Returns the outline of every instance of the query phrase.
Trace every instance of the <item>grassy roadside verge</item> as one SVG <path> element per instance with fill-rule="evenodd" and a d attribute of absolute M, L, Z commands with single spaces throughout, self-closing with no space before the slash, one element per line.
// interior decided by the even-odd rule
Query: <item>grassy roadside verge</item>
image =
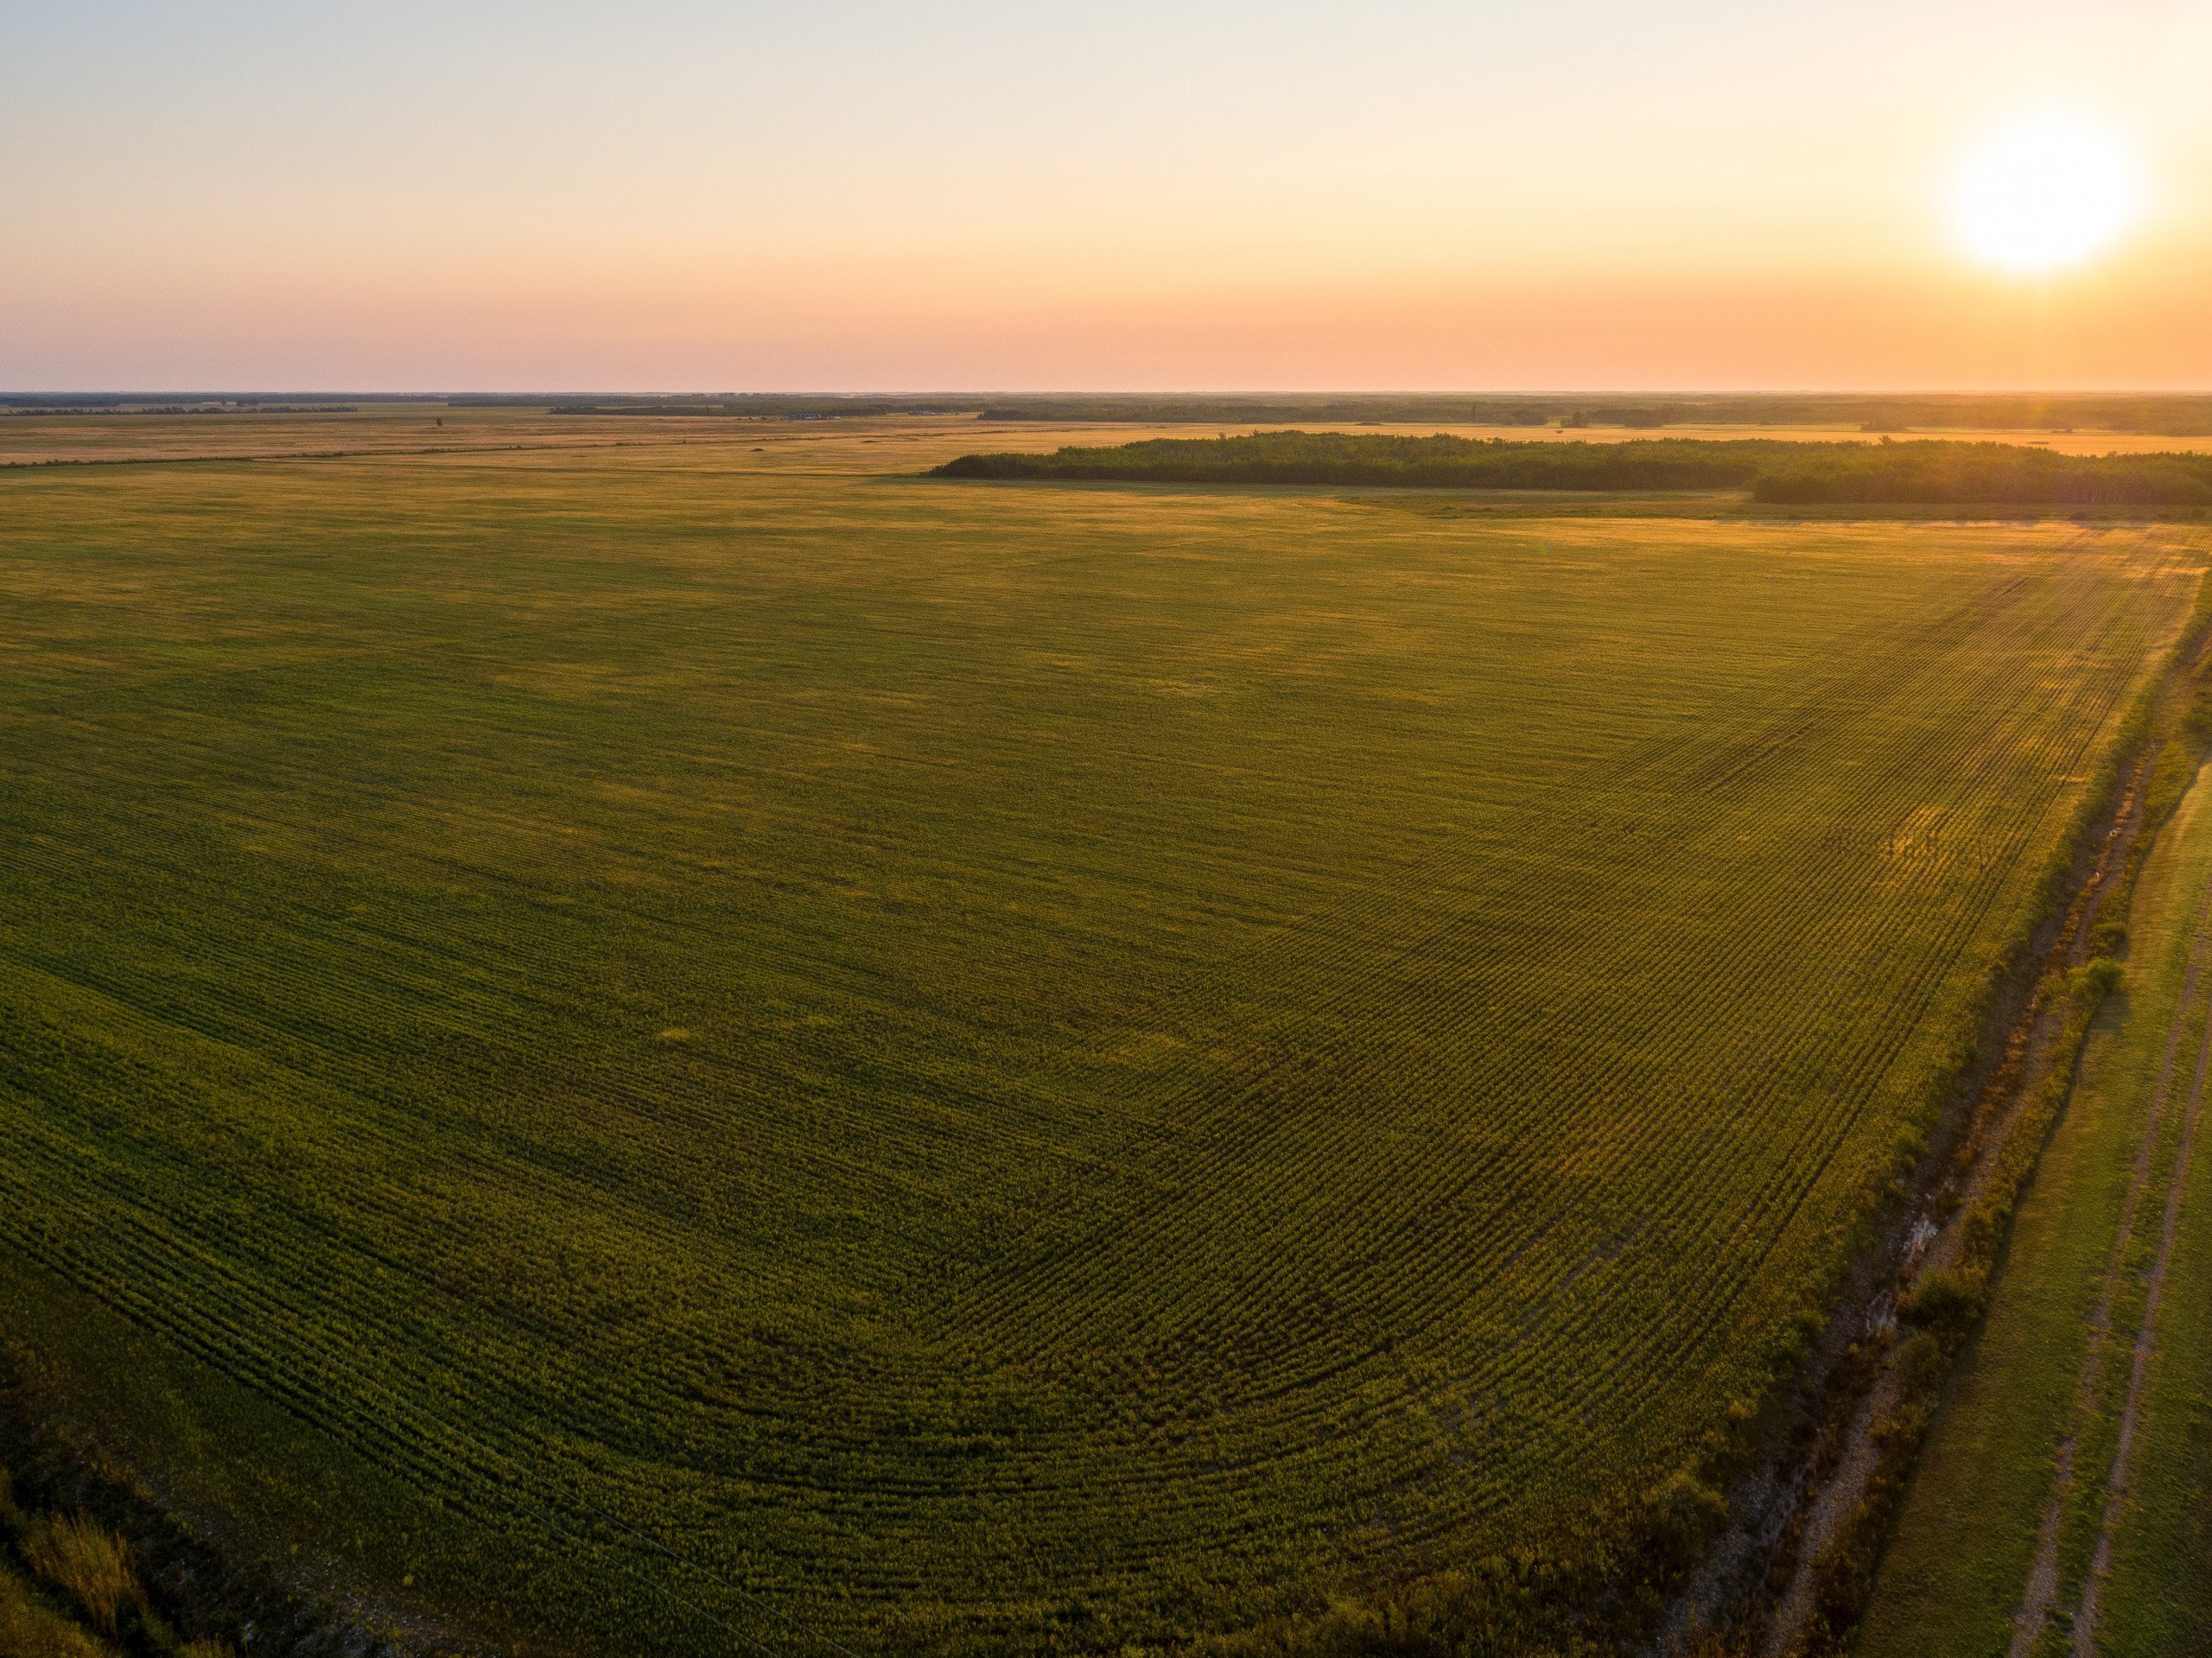
<path fill-rule="evenodd" d="M 2155 1235 L 2179 1134 L 2178 1097 L 2160 1115 L 2160 1101 L 2186 1095 L 2204 1020 L 2190 956 L 2212 862 L 2212 823 L 2199 782 L 2152 848 L 2131 908 L 2126 988 L 2103 1006 L 2086 1033 L 2077 1083 L 2020 1203 L 1989 1292 L 1989 1316 L 1963 1348 L 1872 1591 L 1859 1649 L 1872 1657 L 2005 1650 L 2032 1578 L 2053 1610 L 2044 1643 L 2063 1643 L 2096 1539 L 2120 1400 L 2142 1303 L 2141 1255 Z M 2202 746 L 2201 687 L 2161 761 L 2166 794 Z M 2031 1121 L 2014 1135 L 2017 1157 L 2031 1157 L 2043 1133 Z"/>
<path fill-rule="evenodd" d="M 2092 1029 L 2078 1086 L 2019 1211 L 1983 1330 L 1964 1353 L 1877 1583 L 1861 1648 L 1868 1655 L 1983 1652 L 2005 1646 L 2036 1554 L 2038 1529 L 2089 1342 L 2099 1286 L 2119 1227 L 2167 1034 L 2179 1008 L 2197 897 L 2212 867 L 2212 816 L 2202 810 L 2206 785 L 2199 783 L 2151 861 L 2132 916 L 2129 980 Z"/>
<path fill-rule="evenodd" d="M 1889 1293 L 1868 1308 L 1866 1334 L 1851 1343 L 1842 1367 L 1845 1394 L 1859 1400 L 1849 1416 L 1833 1415 L 1814 1454 L 1815 1481 L 1789 1529 L 1797 1561 L 1771 1612 L 1757 1619 L 1756 1647 L 1770 1655 L 1857 1651 L 1881 1562 L 1960 1354 L 1980 1336 L 1988 1289 L 2011 1235 L 2012 1218 L 2072 1089 L 2093 1025 L 2123 975 L 2113 956 L 2126 947 L 2125 920 L 2145 864 L 2195 777 L 2212 728 L 2204 680 L 2210 594 L 2201 590 L 2191 619 L 2121 728 L 2103 782 L 2093 789 L 2069 843 L 2078 850 L 2047 870 L 2036 934 L 2033 986 L 1978 1095 L 1961 1139 L 1924 1179 L 1927 1191 Z"/>
<path fill-rule="evenodd" d="M 2212 1302 L 2202 1293 L 2212 1279 L 2212 1166 L 2201 1139 L 2185 1178 L 2178 1236 L 2155 1330 L 2154 1356 L 2126 1495 L 2116 1531 L 2100 1631 L 2100 1651 L 2128 1657 L 2212 1651 L 2212 1580 L 2203 1568 L 2212 1555 L 2212 1512 L 2204 1501 L 2212 1483 Z"/>

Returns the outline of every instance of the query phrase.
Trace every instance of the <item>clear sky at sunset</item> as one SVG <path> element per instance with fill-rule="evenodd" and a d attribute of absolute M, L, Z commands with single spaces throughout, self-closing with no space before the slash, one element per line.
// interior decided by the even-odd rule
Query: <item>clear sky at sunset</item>
<path fill-rule="evenodd" d="M 0 2 L 0 386 L 18 389 L 1341 389 L 2212 385 L 2212 3 L 1958 0 L 1269 3 L 473 3 Z M 2126 153 L 2141 198 L 2107 245 L 2062 270 L 2022 272 L 1975 258 L 1951 193 L 1979 143 L 2023 122 L 2055 118 L 2092 125 Z"/>

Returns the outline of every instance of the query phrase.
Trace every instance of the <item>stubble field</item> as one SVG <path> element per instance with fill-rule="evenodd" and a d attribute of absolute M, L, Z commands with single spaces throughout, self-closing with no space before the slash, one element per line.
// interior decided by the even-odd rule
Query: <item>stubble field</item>
<path fill-rule="evenodd" d="M 588 1648 L 1099 1648 L 1169 1641 L 1502 1553 L 1601 1552 L 1685 1489 L 1789 1364 L 1929 1104 L 2114 728 L 2190 609 L 2204 555 L 2183 528 L 1443 517 L 1354 494 L 947 485 L 912 475 L 973 434 L 919 422 L 823 437 L 0 473 L 0 1225 L 22 1329 L 61 1297 L 92 1297 L 223 1398 L 270 1401 L 309 1435 L 283 1454 L 380 1481 L 358 1550 L 385 1605 Z M 188 1503 L 282 1435 L 224 1404 L 185 1402 L 199 1428 L 159 1475 Z M 340 1540 L 359 1525 L 272 1503 L 238 1528 Z M 81 1387 L 128 1417 L 136 1374 Z"/>

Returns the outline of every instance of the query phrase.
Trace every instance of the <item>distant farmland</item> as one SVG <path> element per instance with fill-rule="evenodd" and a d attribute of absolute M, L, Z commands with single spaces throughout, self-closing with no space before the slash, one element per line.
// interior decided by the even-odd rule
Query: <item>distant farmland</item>
<path fill-rule="evenodd" d="M 2205 560 L 2185 529 L 1436 518 L 1313 494 L 945 487 L 905 444 L 843 434 L 816 442 L 22 470 L 0 484 L 0 1309 L 83 1411 L 138 1448 L 163 1491 L 277 1554 L 289 1539 L 396 1609 L 494 1638 L 608 1651 L 1100 1651 L 1236 1629 L 1431 1572 L 1491 1572 L 1500 1631 L 1553 1568 L 1636 1585 L 1693 1537 L 1745 1425 L 1794 1365 L 1956 1059 L 2118 727 L 2190 607 Z"/>

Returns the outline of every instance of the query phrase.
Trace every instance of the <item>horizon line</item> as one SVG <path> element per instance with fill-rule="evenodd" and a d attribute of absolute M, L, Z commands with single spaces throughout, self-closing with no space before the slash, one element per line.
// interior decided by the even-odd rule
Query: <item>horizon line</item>
<path fill-rule="evenodd" d="M 1527 386 L 1446 389 L 1227 388 L 1200 390 L 1107 390 L 1077 387 L 1048 390 L 926 387 L 835 391 L 803 387 L 714 391 L 632 388 L 500 390 L 462 387 L 389 390 L 227 388 L 114 389 L 111 388 L 0 388 L 0 402 L 37 400 L 264 400 L 278 398 L 403 401 L 464 397 L 530 401 L 580 398 L 658 398 L 687 400 L 790 397 L 851 400 L 874 398 L 1040 399 L 1079 397 L 1185 400 L 1203 398 L 1402 398 L 1625 397 L 1708 398 L 1916 397 L 2212 397 L 2212 385 L 2177 389 L 2113 385 L 2091 387 L 1987 386 L 1904 387 L 1899 386 L 1635 387 L 1586 388 Z"/>

